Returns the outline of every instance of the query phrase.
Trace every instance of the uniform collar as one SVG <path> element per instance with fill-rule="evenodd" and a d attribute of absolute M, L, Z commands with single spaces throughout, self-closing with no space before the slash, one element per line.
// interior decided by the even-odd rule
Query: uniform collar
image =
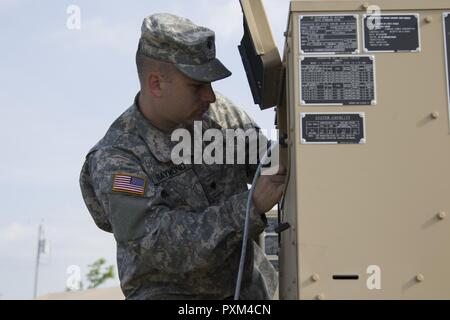
<path fill-rule="evenodd" d="M 148 146 L 152 154 L 161 162 L 167 162 L 171 161 L 171 152 L 173 145 L 171 138 L 171 134 L 163 132 L 151 123 L 148 119 L 144 117 L 139 108 L 139 104 L 138 100 L 139 96 L 138 92 L 134 101 L 133 110 L 136 126 L 140 136 L 142 137 Z"/>
<path fill-rule="evenodd" d="M 173 147 L 179 142 L 171 142 L 171 133 L 164 132 L 152 124 L 142 113 L 139 108 L 139 92 L 134 99 L 133 111 L 136 123 L 136 126 L 140 136 L 144 139 L 152 154 L 161 162 L 165 163 L 171 161 L 171 154 Z M 223 129 L 220 125 L 205 113 L 203 117 L 202 125 L 203 131 L 212 128 L 219 129 L 219 130 Z M 192 132 L 192 127 L 191 130 L 187 129 Z"/>

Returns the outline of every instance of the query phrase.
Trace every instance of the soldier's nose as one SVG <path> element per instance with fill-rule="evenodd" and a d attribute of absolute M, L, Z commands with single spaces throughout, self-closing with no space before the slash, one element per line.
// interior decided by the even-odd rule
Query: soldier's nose
<path fill-rule="evenodd" d="M 203 85 L 202 96 L 202 101 L 210 103 L 214 103 L 216 101 L 216 97 L 214 92 L 210 83 Z"/>

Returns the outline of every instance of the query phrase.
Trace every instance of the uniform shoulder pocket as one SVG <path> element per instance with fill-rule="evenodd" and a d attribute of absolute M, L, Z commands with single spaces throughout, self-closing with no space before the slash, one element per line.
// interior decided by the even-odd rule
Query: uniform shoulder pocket
<path fill-rule="evenodd" d="M 139 197 L 116 193 L 112 193 L 108 195 L 109 199 L 109 206 L 114 236 L 117 242 L 124 242 L 137 240 L 145 235 L 145 218 L 147 211 L 147 207 L 149 199 L 145 197 Z"/>

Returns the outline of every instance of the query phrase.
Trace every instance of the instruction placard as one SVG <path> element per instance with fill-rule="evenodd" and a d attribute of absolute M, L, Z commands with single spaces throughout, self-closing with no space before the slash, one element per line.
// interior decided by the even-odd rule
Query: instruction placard
<path fill-rule="evenodd" d="M 301 144 L 358 144 L 366 142 L 365 135 L 365 113 L 301 113 Z"/>
<path fill-rule="evenodd" d="M 300 16 L 300 54 L 319 53 L 324 54 L 331 53 L 350 54 L 358 52 L 358 15 L 310 15 L 308 16 Z"/>
<path fill-rule="evenodd" d="M 365 15 L 363 18 L 364 42 L 364 52 L 420 52 L 420 46 L 419 19 L 419 14 L 405 14 L 403 15 L 389 15 L 369 16 Z"/>
<path fill-rule="evenodd" d="M 301 80 L 301 100 L 303 105 L 315 104 L 328 105 L 373 105 L 376 103 L 375 94 L 375 88 L 374 57 L 370 56 L 304 56 L 300 58 Z"/>

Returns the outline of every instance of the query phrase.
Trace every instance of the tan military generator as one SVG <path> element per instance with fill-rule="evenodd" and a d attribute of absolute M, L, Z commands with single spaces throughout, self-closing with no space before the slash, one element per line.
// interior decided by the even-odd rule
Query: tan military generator
<path fill-rule="evenodd" d="M 277 105 L 277 124 L 280 136 L 282 162 L 288 167 L 289 179 L 279 218 L 284 230 L 280 234 L 279 255 L 280 299 L 450 299 L 450 126 L 449 103 L 450 29 L 450 0 L 376 0 L 367 2 L 348 0 L 308 0 L 292 1 L 289 8 L 284 53 L 281 59 L 271 33 L 261 0 L 241 0 L 244 16 L 245 33 L 240 49 L 255 101 L 263 109 Z"/>

